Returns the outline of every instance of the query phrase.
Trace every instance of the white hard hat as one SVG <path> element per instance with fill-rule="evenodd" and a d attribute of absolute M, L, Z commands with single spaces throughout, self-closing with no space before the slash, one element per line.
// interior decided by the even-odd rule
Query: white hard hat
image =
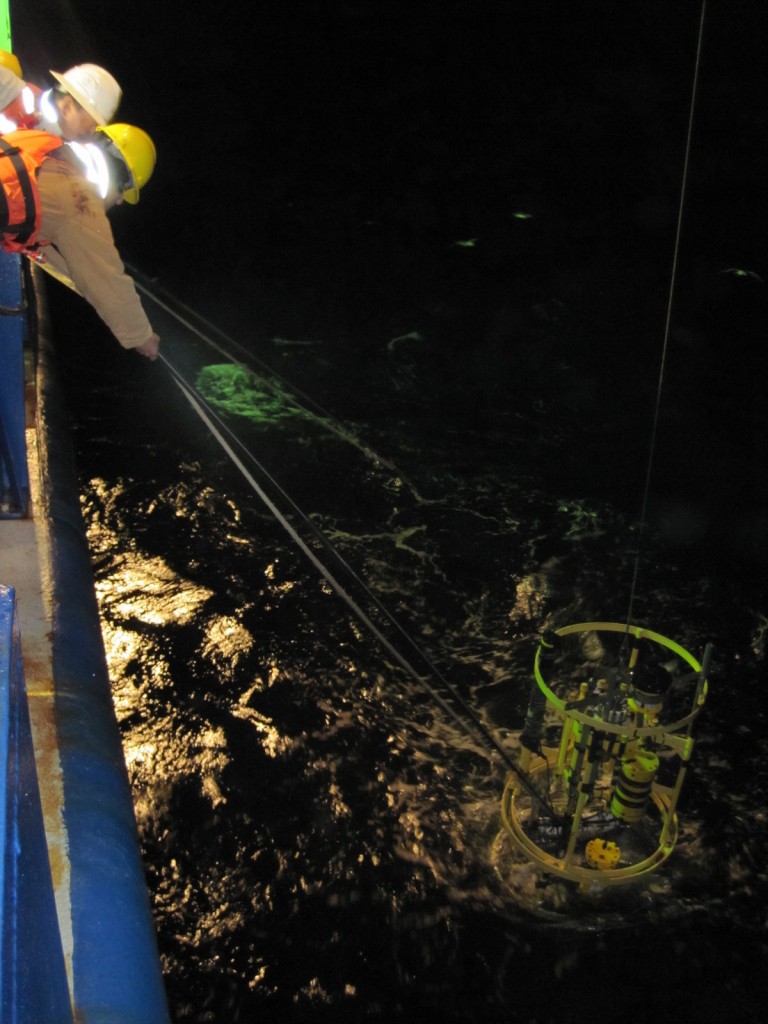
<path fill-rule="evenodd" d="M 51 70 L 50 73 L 67 93 L 73 97 L 99 125 L 106 125 L 114 116 L 122 95 L 122 90 L 112 75 L 102 67 L 92 64 L 83 64 L 72 67 L 62 74 Z"/>

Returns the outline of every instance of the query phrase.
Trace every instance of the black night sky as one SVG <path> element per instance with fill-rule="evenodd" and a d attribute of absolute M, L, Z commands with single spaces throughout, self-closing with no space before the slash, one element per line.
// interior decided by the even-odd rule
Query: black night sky
<path fill-rule="evenodd" d="M 141 266 L 166 271 L 178 250 L 206 270 L 243 253 L 263 272 L 281 229 L 296 228 L 296 205 L 310 212 L 326 206 L 325 218 L 339 229 L 375 218 L 404 244 L 467 234 L 502 240 L 515 207 L 536 201 L 590 223 L 593 237 L 611 229 L 627 260 L 638 245 L 663 247 L 666 210 L 677 205 L 701 6 L 698 2 L 636 4 L 443 0 L 386 6 L 351 0 L 221 5 L 213 17 L 140 0 L 113 17 L 112 5 L 50 1 L 12 7 L 15 42 L 27 76 L 43 84 L 47 69 L 91 59 L 112 69 L 125 91 L 119 118 L 143 125 L 156 140 L 159 152 L 157 174 L 133 223 L 118 226 Z M 701 75 L 694 131 L 687 225 L 690 250 L 709 238 L 723 246 L 721 258 L 754 261 L 760 232 L 747 233 L 764 211 L 757 188 L 762 157 L 758 131 L 765 113 L 764 60 L 766 13 L 759 3 L 709 3 L 705 20 Z M 657 257 L 662 278 L 668 271 L 668 250 Z"/>

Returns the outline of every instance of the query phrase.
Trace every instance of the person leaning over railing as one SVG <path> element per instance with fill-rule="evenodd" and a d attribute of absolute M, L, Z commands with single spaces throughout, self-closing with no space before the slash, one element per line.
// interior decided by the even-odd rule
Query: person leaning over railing
<path fill-rule="evenodd" d="M 152 360 L 157 358 L 160 340 L 150 324 L 132 279 L 125 272 L 106 212 L 116 203 L 138 203 L 140 190 L 153 174 L 157 154 L 151 137 L 139 127 L 125 124 L 99 126 L 89 142 L 65 142 L 50 133 L 26 128 L 0 136 L 0 245 L 7 251 L 28 255 L 70 285 L 90 303 L 124 348 L 133 349 Z"/>

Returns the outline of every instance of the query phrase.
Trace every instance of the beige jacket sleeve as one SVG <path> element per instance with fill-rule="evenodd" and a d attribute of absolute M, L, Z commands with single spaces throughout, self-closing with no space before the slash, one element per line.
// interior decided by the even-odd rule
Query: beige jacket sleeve
<path fill-rule="evenodd" d="M 92 306 L 124 348 L 129 349 L 143 345 L 153 332 L 132 280 L 126 273 L 115 245 L 111 227 L 102 201 L 92 188 L 69 163 L 51 158 L 44 161 L 38 176 L 41 210 L 41 225 L 38 239 L 44 246 L 43 253 L 55 270 L 71 280 L 75 288 Z"/>

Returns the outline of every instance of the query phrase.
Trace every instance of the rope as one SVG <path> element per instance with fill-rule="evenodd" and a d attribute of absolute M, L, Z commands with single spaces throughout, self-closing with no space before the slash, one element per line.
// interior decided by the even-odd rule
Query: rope
<path fill-rule="evenodd" d="M 425 686 L 435 700 L 464 729 L 469 723 L 478 735 L 498 753 L 535 799 L 541 803 L 554 820 L 558 817 L 551 805 L 530 783 L 527 776 L 513 761 L 468 705 L 391 615 L 328 540 L 295 504 L 251 453 L 195 391 L 164 354 L 159 356 L 184 396 L 252 488 L 297 545 L 358 618 L 404 670 L 418 683 Z M 631 627 L 654 463 L 682 230 L 694 118 L 703 40 L 706 0 L 702 0 L 681 184 L 659 371 L 640 517 L 638 542 L 631 581 L 626 623 L 627 636 Z M 369 599 L 414 649 L 462 710 L 467 719 L 462 718 L 455 710 L 394 646 L 309 546 L 266 493 L 235 450 L 236 445 L 275 487 L 338 562 L 363 589 Z M 393 464 L 362 443 L 342 427 L 323 409 L 237 343 L 178 300 L 174 303 L 188 312 L 207 328 L 207 334 L 158 296 L 157 292 L 136 279 L 137 288 L 205 343 L 236 365 L 244 366 L 209 335 L 213 330 L 246 356 L 248 363 L 259 365 L 272 376 L 304 399 L 306 406 L 293 399 L 295 405 L 312 418 L 317 419 L 376 463 L 387 467 L 407 482 L 419 500 L 424 500 Z M 135 268 L 126 265 L 135 278 L 141 276 Z M 276 390 L 272 380 L 262 378 L 269 387 Z M 312 412 L 307 405 L 313 405 L 316 411 Z"/>
<path fill-rule="evenodd" d="M 628 633 L 632 622 L 633 608 L 636 594 L 643 537 L 646 521 L 657 438 L 662 393 L 669 341 L 669 337 L 682 229 L 682 221 L 685 204 L 693 125 L 703 41 L 703 33 L 706 9 L 706 0 L 702 0 L 698 31 L 698 36 L 685 148 L 672 263 L 657 387 L 639 526 L 638 542 L 630 590 L 626 624 Z"/>
<path fill-rule="evenodd" d="M 158 356 L 169 371 L 174 381 L 195 412 L 263 503 L 336 593 L 349 607 L 359 620 L 416 683 L 426 688 L 435 701 L 466 731 L 468 725 L 482 741 L 500 755 L 506 764 L 553 819 L 557 814 L 546 800 L 533 786 L 473 710 L 360 578 L 339 552 L 284 491 L 279 484 L 174 366 L 162 352 Z M 389 640 L 355 599 L 311 548 L 262 487 L 246 464 L 247 458 L 279 493 L 339 564 L 363 590 L 370 601 L 412 647 L 462 711 L 462 716 Z"/>
<path fill-rule="evenodd" d="M 175 296 L 171 305 L 159 295 L 157 288 L 151 288 L 140 279 L 144 276 L 136 268 L 127 263 L 126 267 L 133 276 L 136 287 L 154 303 L 233 364 L 256 373 L 256 366 L 261 372 L 255 375 L 277 395 L 276 381 L 286 389 L 279 397 L 288 397 L 296 408 L 334 433 L 341 439 L 357 448 L 367 458 L 378 466 L 382 466 L 394 473 L 406 484 L 420 503 L 429 503 L 430 499 L 423 497 L 417 490 L 415 486 L 394 463 L 360 440 L 342 426 L 327 410 L 243 346 Z M 217 334 L 230 348 L 235 350 L 243 357 L 243 361 L 236 358 L 210 335 Z M 202 331 L 189 317 L 203 326 Z M 184 310 L 186 317 L 180 314 L 179 309 Z"/>
<path fill-rule="evenodd" d="M 539 793 L 469 706 L 385 608 L 329 541 L 294 503 L 273 478 L 164 355 L 159 356 L 186 399 L 254 491 L 339 597 L 345 602 L 360 621 L 413 680 L 427 689 L 435 701 L 464 729 L 469 725 L 484 742 L 496 751 L 529 792 L 544 808 L 554 821 L 559 817 L 545 796 Z M 640 518 L 638 543 L 631 582 L 626 624 L 627 635 L 630 629 L 637 588 L 643 535 L 645 530 L 667 356 L 689 166 L 694 115 L 701 59 L 706 0 L 702 0 L 682 177 L 657 388 Z M 237 451 L 236 446 L 277 490 L 348 574 L 362 587 L 368 598 L 414 649 L 463 712 L 464 717 L 429 683 L 389 640 L 354 598 L 315 553 L 264 490 Z M 227 343 L 247 355 L 248 362 L 260 363 L 253 355 L 177 300 L 176 305 L 185 309 L 209 329 L 207 334 L 161 299 L 154 291 L 137 280 L 137 287 L 181 324 L 236 365 L 243 365 L 210 336 L 211 329 L 226 339 Z M 396 467 L 342 428 L 322 409 L 302 394 L 302 398 L 321 412 L 319 417 L 294 399 L 297 406 L 361 450 L 366 456 L 400 474 Z M 287 385 L 280 375 L 261 364 L 274 378 Z M 265 379 L 266 384 L 274 389 L 274 383 Z"/>

